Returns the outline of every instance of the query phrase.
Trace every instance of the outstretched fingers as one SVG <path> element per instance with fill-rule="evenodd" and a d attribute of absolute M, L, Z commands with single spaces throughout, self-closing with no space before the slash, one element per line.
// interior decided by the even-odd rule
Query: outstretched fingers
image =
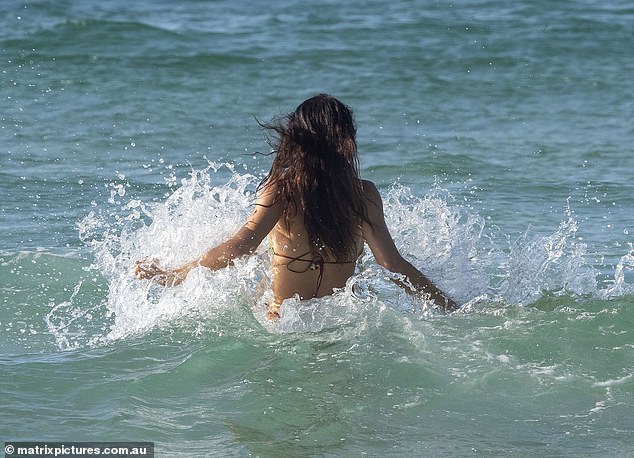
<path fill-rule="evenodd" d="M 143 259 L 135 262 L 134 273 L 138 279 L 151 279 L 157 276 L 165 274 L 165 271 L 159 267 L 157 259 Z"/>

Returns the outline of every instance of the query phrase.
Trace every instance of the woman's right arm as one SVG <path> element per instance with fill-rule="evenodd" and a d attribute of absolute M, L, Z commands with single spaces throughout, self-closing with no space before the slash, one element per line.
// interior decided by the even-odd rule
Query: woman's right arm
<path fill-rule="evenodd" d="M 385 221 L 382 199 L 375 185 L 371 182 L 364 180 L 363 185 L 369 222 L 364 222 L 362 227 L 363 235 L 371 250 L 378 264 L 395 273 L 403 274 L 414 288 L 414 290 L 404 282 L 396 282 L 412 294 L 417 292 L 429 295 L 436 304 L 448 311 L 453 311 L 459 308 L 458 304 L 436 286 L 421 272 L 409 262 L 403 258 L 396 247 Z"/>

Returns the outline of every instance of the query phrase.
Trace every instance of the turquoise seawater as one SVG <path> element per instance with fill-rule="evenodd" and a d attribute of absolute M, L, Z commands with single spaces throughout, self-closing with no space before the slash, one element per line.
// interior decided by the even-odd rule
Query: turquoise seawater
<path fill-rule="evenodd" d="M 156 0 L 91 2 L 2 0 L 0 10 L 0 440 L 99 441 L 152 441 L 158 456 L 571 456 L 634 456 L 634 146 L 634 8 L 629 1 L 434 1 L 348 2 Z M 327 299 L 285 304 L 280 322 L 266 322 L 260 283 L 266 276 L 267 248 L 221 272 L 196 271 L 179 287 L 168 290 L 135 280 L 130 271 L 135 260 L 149 255 L 175 266 L 229 236 L 249 212 L 257 184 L 270 165 L 269 147 L 258 123 L 293 110 L 302 100 L 319 92 L 329 92 L 353 107 L 357 123 L 362 176 L 376 182 L 383 196 L 388 223 L 400 250 L 465 307 L 446 316 L 403 294 L 367 253 L 347 288 Z"/>

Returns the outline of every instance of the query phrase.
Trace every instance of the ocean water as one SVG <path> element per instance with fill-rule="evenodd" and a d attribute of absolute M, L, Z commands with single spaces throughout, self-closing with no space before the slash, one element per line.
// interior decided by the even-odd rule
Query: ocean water
<path fill-rule="evenodd" d="M 570 456 L 634 456 L 634 126 L 634 9 L 629 1 L 433 1 L 349 2 L 152 0 L 95 2 L 2 0 L 0 12 L 0 440 L 99 441 L 152 441 L 158 456 Z M 265 320 L 267 246 L 223 272 L 196 271 L 179 287 L 166 289 L 135 280 L 130 271 L 135 260 L 149 255 L 175 266 L 228 237 L 248 214 L 256 186 L 270 165 L 269 147 L 258 123 L 293 110 L 302 100 L 322 91 L 338 96 L 355 110 L 362 175 L 379 186 L 392 235 L 403 254 L 464 305 L 460 311 L 445 316 L 403 294 L 367 252 L 347 287 L 330 298 L 285 304 L 279 323 Z"/>

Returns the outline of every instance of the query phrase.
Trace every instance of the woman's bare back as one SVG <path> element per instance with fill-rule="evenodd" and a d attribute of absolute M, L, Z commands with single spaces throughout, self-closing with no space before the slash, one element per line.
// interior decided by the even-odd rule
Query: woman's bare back
<path fill-rule="evenodd" d="M 290 230 L 279 220 L 269 235 L 269 240 L 272 250 L 272 274 L 273 278 L 272 287 L 276 304 L 280 304 L 285 299 L 298 295 L 302 299 L 309 299 L 315 297 L 321 297 L 332 294 L 334 288 L 343 288 L 354 272 L 357 258 L 363 247 L 363 240 L 360 234 L 356 242 L 356 254 L 349 259 L 338 262 L 323 251 L 313 252 L 308 235 L 303 223 L 303 215 L 298 215 L 292 220 Z"/>

